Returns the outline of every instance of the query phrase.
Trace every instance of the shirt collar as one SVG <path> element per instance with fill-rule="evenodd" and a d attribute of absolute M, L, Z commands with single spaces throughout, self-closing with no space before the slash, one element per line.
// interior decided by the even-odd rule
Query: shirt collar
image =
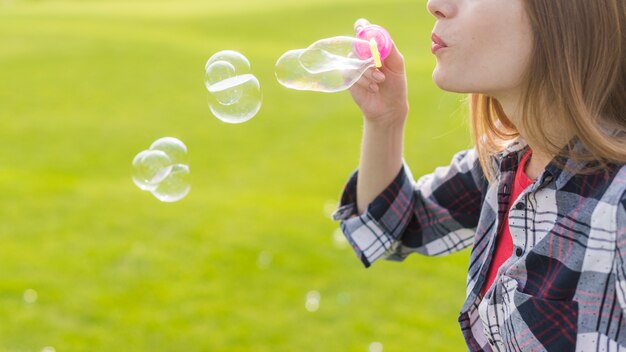
<path fill-rule="evenodd" d="M 544 171 L 540 176 L 540 180 L 539 184 L 543 184 L 546 181 L 556 180 L 556 188 L 559 189 L 566 185 L 568 181 L 584 168 L 589 163 L 586 161 L 575 160 L 560 156 L 555 156 L 546 167 Z M 501 152 L 496 155 L 497 164 L 501 174 L 502 173 L 516 170 L 520 160 L 529 146 L 523 138 L 519 137 L 512 142 Z M 569 151 L 580 152 L 584 150 L 584 144 L 577 138 L 572 138 L 568 144 L 562 149 L 560 154 L 568 155 Z M 565 167 L 559 166 L 564 164 Z"/>

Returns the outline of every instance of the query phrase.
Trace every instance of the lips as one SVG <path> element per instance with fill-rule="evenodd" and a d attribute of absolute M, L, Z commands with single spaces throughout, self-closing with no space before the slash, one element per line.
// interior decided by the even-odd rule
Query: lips
<path fill-rule="evenodd" d="M 434 33 L 432 33 L 431 40 L 432 40 L 431 49 L 431 50 L 433 54 L 442 49 L 447 47 L 447 44 L 440 38 Z"/>

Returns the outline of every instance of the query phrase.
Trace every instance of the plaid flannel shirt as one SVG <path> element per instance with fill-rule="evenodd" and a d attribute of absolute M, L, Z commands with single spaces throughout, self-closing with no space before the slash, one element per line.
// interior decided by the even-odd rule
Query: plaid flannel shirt
<path fill-rule="evenodd" d="M 463 151 L 455 155 L 450 166 L 439 168 L 415 182 L 406 164 L 392 183 L 371 203 L 363 214 L 358 214 L 355 203 L 357 172 L 349 179 L 334 218 L 341 221 L 342 230 L 358 256 L 366 267 L 378 259 L 402 260 L 412 252 L 435 256 L 449 254 L 472 246 L 467 279 L 466 299 L 461 309 L 459 320 L 469 351 L 626 351 L 626 165 L 615 165 L 606 172 L 585 175 L 578 173 L 585 163 L 565 160 L 568 167 L 560 168 L 552 161 L 542 175 L 516 199 L 512 208 L 508 209 L 510 191 L 519 160 L 528 146 L 520 139 L 492 159 L 497 172 L 497 180 L 487 184 L 474 149 Z M 505 212 L 509 212 L 509 224 L 515 252 L 499 269 L 497 278 L 483 298 L 480 294 L 494 251 L 496 235 L 502 224 Z"/>

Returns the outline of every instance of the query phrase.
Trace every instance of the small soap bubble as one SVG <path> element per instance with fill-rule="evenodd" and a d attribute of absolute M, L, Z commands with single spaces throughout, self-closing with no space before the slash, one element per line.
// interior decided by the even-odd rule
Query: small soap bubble
<path fill-rule="evenodd" d="M 324 204 L 323 209 L 323 213 L 326 217 L 331 218 L 333 213 L 334 213 L 337 208 L 337 201 L 333 200 L 327 200 Z"/>
<path fill-rule="evenodd" d="M 213 85 L 223 80 L 236 76 L 236 69 L 230 62 L 221 60 L 219 61 L 215 61 L 210 64 L 206 66 L 205 86 L 209 89 Z"/>
<path fill-rule="evenodd" d="M 321 297 L 320 292 L 312 290 L 314 291 L 309 291 L 306 295 L 305 305 L 305 309 L 310 312 L 315 312 L 319 309 Z"/>
<path fill-rule="evenodd" d="M 333 241 L 335 248 L 340 249 L 344 249 L 349 247 L 349 243 L 346 238 L 341 229 L 342 228 L 338 228 L 334 230 L 332 235 Z"/>
<path fill-rule="evenodd" d="M 167 154 L 172 164 L 179 164 L 186 163 L 187 159 L 187 148 L 185 144 L 177 138 L 171 137 L 164 137 L 159 139 L 152 143 L 149 149 L 152 150 L 159 150 Z"/>
<path fill-rule="evenodd" d="M 382 343 L 378 342 L 371 342 L 369 346 L 368 352 L 383 352 L 383 347 Z"/>
<path fill-rule="evenodd" d="M 269 268 L 272 262 L 272 256 L 271 252 L 263 251 L 258 255 L 257 260 L 257 267 L 261 269 L 265 269 Z"/>
<path fill-rule="evenodd" d="M 242 54 L 238 52 L 231 50 L 223 50 L 212 55 L 205 65 L 205 71 L 209 71 L 209 67 L 214 63 L 220 61 L 224 62 L 228 62 L 234 69 L 237 74 L 244 73 L 250 71 L 251 67 L 249 60 Z"/>
<path fill-rule="evenodd" d="M 142 190 L 151 192 L 155 197 L 163 202 L 175 202 L 185 197 L 189 192 L 191 187 L 190 180 L 190 171 L 189 167 L 186 163 L 187 159 L 187 148 L 183 142 L 173 137 L 164 137 L 157 140 L 151 144 L 150 149 L 140 152 L 133 160 L 132 180 Z"/>
<path fill-rule="evenodd" d="M 50 346 L 48 346 L 44 347 L 41 351 L 42 352 L 56 352 L 55 348 Z"/>
<path fill-rule="evenodd" d="M 341 292 L 337 294 L 336 299 L 338 305 L 340 305 L 344 306 L 350 304 L 351 300 L 351 296 L 350 293 L 346 292 Z"/>
<path fill-rule="evenodd" d="M 133 168 L 132 177 L 133 182 L 142 190 L 152 190 L 170 173 L 170 167 L 172 163 L 170 158 L 164 151 L 156 150 L 144 150 L 136 155 L 132 163 Z"/>
<path fill-rule="evenodd" d="M 188 166 L 184 164 L 176 164 L 171 166 L 171 170 L 165 179 L 163 179 L 152 192 L 153 195 L 162 202 L 175 202 L 185 197 L 189 192 L 191 187 L 190 182 L 190 171 Z"/>
<path fill-rule="evenodd" d="M 36 302 L 38 298 L 38 296 L 37 292 L 33 289 L 26 289 L 23 294 L 23 298 L 24 302 L 28 304 L 32 304 Z"/>
<path fill-rule="evenodd" d="M 262 102 L 262 95 L 259 80 L 250 72 L 251 66 L 246 57 L 239 53 L 231 50 L 226 50 L 214 54 L 207 62 L 205 66 L 205 85 L 209 95 L 209 107 L 212 113 L 219 119 L 228 123 L 242 123 L 254 117 L 260 109 Z"/>

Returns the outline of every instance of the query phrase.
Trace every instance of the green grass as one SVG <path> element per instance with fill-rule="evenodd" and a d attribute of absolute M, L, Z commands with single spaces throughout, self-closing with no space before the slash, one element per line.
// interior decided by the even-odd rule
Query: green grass
<path fill-rule="evenodd" d="M 322 0 L 94 1 L 0 1 L 0 351 L 41 351 L 46 345 L 62 351 L 367 351 L 370 342 L 381 341 L 385 351 L 445 351 L 465 349 L 456 318 L 463 299 L 468 252 L 443 258 L 412 257 L 404 263 L 382 262 L 365 271 L 350 249 L 336 249 L 331 235 L 337 226 L 324 212 L 325 204 L 336 201 L 347 176 L 357 166 L 362 120 L 348 93 L 329 94 L 289 91 L 274 80 L 273 64 L 284 51 L 305 46 L 320 38 L 350 34 L 353 21 L 361 16 L 388 27 L 408 61 L 411 113 L 407 131 L 406 158 L 416 176 L 427 173 L 470 144 L 460 96 L 439 91 L 429 78 L 435 61 L 428 51 L 432 21 L 422 1 Z M 203 63 L 214 53 L 227 48 L 245 53 L 262 85 L 265 103 L 257 117 L 242 125 L 226 125 L 210 115 L 203 83 Z M 166 204 L 137 189 L 130 179 L 130 164 L 134 155 L 162 136 L 176 136 L 188 144 L 193 186 L 190 194 L 178 203 Z M 321 292 L 321 308 L 312 314 L 304 309 L 305 296 L 310 289 Z M 33 288 L 39 296 L 35 303 L 24 303 L 23 292 Z M 261 252 L 272 256 L 267 269 L 256 265 Z"/>

